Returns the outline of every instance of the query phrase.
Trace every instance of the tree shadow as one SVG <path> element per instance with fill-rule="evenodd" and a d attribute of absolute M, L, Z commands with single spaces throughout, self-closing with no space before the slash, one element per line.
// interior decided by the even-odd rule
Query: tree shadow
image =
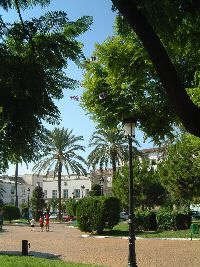
<path fill-rule="evenodd" d="M 57 255 L 50 253 L 41 252 L 37 251 L 32 251 L 30 250 L 28 255 L 27 257 L 31 256 L 33 257 L 42 258 L 56 260 L 60 260 L 61 256 L 62 255 Z M 0 255 L 17 256 L 22 256 L 22 252 L 20 251 L 0 251 Z"/>

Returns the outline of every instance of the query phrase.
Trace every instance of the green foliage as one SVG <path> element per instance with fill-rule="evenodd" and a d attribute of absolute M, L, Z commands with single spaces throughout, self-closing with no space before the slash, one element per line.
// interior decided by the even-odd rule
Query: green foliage
<path fill-rule="evenodd" d="M 107 227 L 111 228 L 119 222 L 119 215 L 120 209 L 119 200 L 115 198 L 111 197 L 89 197 L 81 199 L 78 203 L 77 208 L 77 218 L 78 226 L 81 231 L 89 232 L 93 232 L 95 231 L 98 233 L 102 233 L 104 228 Z"/>
<path fill-rule="evenodd" d="M 174 124 L 177 120 L 172 108 L 169 108 L 168 98 L 152 65 L 146 53 L 142 47 L 136 36 L 131 33 L 125 36 L 118 35 L 109 38 L 100 45 L 96 45 L 94 54 L 98 60 L 85 63 L 85 74 L 83 83 L 84 91 L 82 101 L 82 105 L 89 113 L 94 120 L 98 122 L 104 127 L 114 127 L 121 122 L 123 117 L 133 116 L 138 121 L 137 125 L 146 135 L 152 137 L 156 142 L 160 138 L 164 139 L 167 134 L 170 138 L 173 131 Z M 105 95 L 104 99 L 99 98 L 103 91 Z"/>
<path fill-rule="evenodd" d="M 135 205 L 138 207 L 145 207 L 152 208 L 156 206 L 161 205 L 165 203 L 167 198 L 167 193 L 158 178 L 156 170 L 154 170 L 153 166 L 149 160 L 145 158 L 135 159 L 133 162 L 133 169 L 134 189 Z M 129 198 L 128 200 L 129 176 L 129 167 L 125 166 L 120 168 L 116 175 L 116 176 L 113 182 L 113 191 L 114 195 L 120 199 L 123 208 L 126 209 L 128 208 L 128 204 Z"/>
<path fill-rule="evenodd" d="M 91 191 L 89 193 L 90 196 L 101 196 L 101 185 L 97 184 L 93 184 L 91 188 Z"/>
<path fill-rule="evenodd" d="M 77 212 L 76 213 L 77 205 L 77 201 L 74 199 L 68 199 L 65 203 L 66 211 L 67 215 L 75 217 Z"/>
<path fill-rule="evenodd" d="M 4 210 L 3 215 L 5 220 L 9 220 L 11 224 L 11 221 L 15 219 L 19 219 L 20 217 L 20 212 L 19 208 L 12 205 L 5 205 L 3 208 L 3 212 Z"/>
<path fill-rule="evenodd" d="M 83 136 L 75 136 L 71 130 L 62 128 L 55 128 L 51 131 L 47 131 L 47 132 L 43 140 L 43 145 L 40 157 L 40 159 L 33 169 L 39 173 L 46 170 L 47 174 L 53 168 L 55 175 L 59 170 L 59 163 L 61 162 L 63 167 L 66 169 L 68 175 L 75 172 L 78 176 L 82 174 L 86 175 L 87 173 L 85 169 L 81 164 L 86 164 L 84 158 L 79 155 L 79 151 L 85 151 L 85 147 L 78 143 L 83 141 Z"/>
<path fill-rule="evenodd" d="M 174 227 L 174 223 L 173 216 L 171 209 L 167 208 L 162 208 L 158 210 L 156 216 L 159 229 L 167 230 L 176 228 Z"/>
<path fill-rule="evenodd" d="M 44 198 L 44 194 L 42 188 L 43 187 L 38 186 L 37 185 L 33 191 L 31 201 L 31 208 L 33 216 L 33 217 L 37 222 L 42 214 L 43 216 L 43 210 L 46 206 Z"/>
<path fill-rule="evenodd" d="M 101 232 L 102 232 L 104 227 L 103 208 L 103 197 L 89 197 L 79 200 L 77 207 L 77 220 L 78 226 L 81 231 L 90 232 L 96 231 L 100 233 Z"/>
<path fill-rule="evenodd" d="M 90 17 L 84 17 L 80 18 L 76 21 L 69 21 L 65 12 L 56 11 L 47 13 L 39 18 L 33 18 L 32 20 L 21 23 L 6 24 L 1 19 L 0 28 L 0 37 L 1 41 L 0 52 L 0 84 L 1 88 L 0 97 L 0 106 L 2 110 L 0 118 L 0 169 L 4 170 L 8 165 L 8 161 L 17 162 L 24 161 L 29 162 L 37 157 L 43 135 L 44 128 L 41 124 L 45 121 L 52 124 L 58 122 L 60 114 L 54 100 L 63 98 L 63 90 L 67 88 L 74 88 L 76 82 L 65 74 L 64 70 L 67 66 L 68 60 L 73 60 L 76 64 L 80 64 L 80 60 L 84 58 L 82 51 L 82 44 L 75 38 L 88 29 L 92 21 Z M 12 6 L 14 1 L 5 1 L 0 3 L 6 8 Z M 49 1 L 29 1 L 29 4 L 44 3 Z M 25 7 L 28 6 L 27 1 L 20 1 L 19 5 L 26 3 Z"/>
<path fill-rule="evenodd" d="M 191 135 L 183 134 L 177 142 L 169 146 L 166 152 L 165 159 L 158 166 L 158 171 L 162 184 L 170 194 L 173 202 L 179 204 L 189 202 L 198 202 L 200 195 L 199 196 L 200 188 L 200 151 L 200 139 Z"/>
<path fill-rule="evenodd" d="M 187 210 L 172 210 L 168 208 L 162 208 L 157 211 L 156 216 L 157 220 L 158 228 L 164 230 L 181 230 L 188 229 L 190 228 L 191 220 L 191 213 Z"/>
<path fill-rule="evenodd" d="M 90 153 L 88 157 L 88 162 L 89 166 L 92 166 L 94 170 L 95 169 L 97 165 L 98 165 L 101 170 L 108 167 L 108 165 L 111 165 L 114 173 L 116 171 L 116 167 L 122 164 L 128 157 L 127 153 L 128 149 L 127 140 L 124 135 L 123 131 L 120 129 L 110 129 L 106 128 L 108 129 L 99 129 L 95 132 L 94 132 L 90 141 L 90 147 L 94 147 L 94 148 Z"/>
<path fill-rule="evenodd" d="M 106 197 L 104 201 L 104 215 L 105 227 L 111 229 L 116 225 L 118 224 L 119 220 L 119 215 L 121 206 L 120 203 L 119 199 L 118 199 L 115 197 Z"/>
<path fill-rule="evenodd" d="M 156 219 L 156 212 L 151 210 L 137 210 L 135 213 L 135 225 L 137 230 L 141 231 L 153 231 L 157 230 L 158 227 Z"/>

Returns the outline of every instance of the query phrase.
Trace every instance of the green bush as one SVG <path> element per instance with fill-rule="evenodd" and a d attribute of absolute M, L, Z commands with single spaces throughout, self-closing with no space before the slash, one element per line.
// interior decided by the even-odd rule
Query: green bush
<path fill-rule="evenodd" d="M 157 230 L 158 226 L 157 224 L 156 215 L 155 211 L 147 210 L 137 210 L 135 213 L 135 221 L 136 229 L 140 231 L 152 231 Z"/>
<path fill-rule="evenodd" d="M 118 199 L 113 197 L 105 197 L 101 196 L 103 197 L 89 197 L 81 199 L 78 203 L 77 208 L 77 220 L 78 226 L 81 231 L 92 232 L 96 231 L 98 233 L 102 233 L 105 227 L 111 228 L 119 222 L 120 203 Z"/>
<path fill-rule="evenodd" d="M 156 216 L 158 227 L 158 228 L 162 230 L 170 230 L 175 228 L 174 225 L 174 218 L 172 210 L 167 208 L 160 208 L 157 212 Z"/>
<path fill-rule="evenodd" d="M 5 205 L 3 209 L 4 211 L 3 215 L 5 220 L 9 220 L 10 222 L 15 219 L 19 219 L 20 217 L 20 212 L 19 208 L 12 205 Z"/>
<path fill-rule="evenodd" d="M 104 217 L 105 225 L 106 227 L 111 229 L 116 225 L 119 223 L 119 219 L 120 219 L 119 215 L 120 211 L 120 202 L 118 198 L 114 197 L 106 197 L 104 200 Z"/>
<path fill-rule="evenodd" d="M 189 229 L 191 224 L 191 213 L 186 210 L 174 210 L 161 208 L 161 209 L 158 210 L 156 216 L 159 229 L 166 230 L 180 230 Z"/>
<path fill-rule="evenodd" d="M 68 199 L 66 202 L 66 211 L 67 215 L 75 217 L 73 216 L 76 216 L 77 202 L 75 199 Z"/>
<path fill-rule="evenodd" d="M 102 232 L 104 227 L 103 212 L 103 201 L 102 197 L 89 197 L 79 200 L 77 207 L 77 222 L 78 226 L 81 231 L 90 232 L 96 231 L 98 232 Z"/>
<path fill-rule="evenodd" d="M 192 221 L 192 217 L 190 212 L 185 212 L 181 211 L 183 212 L 175 212 L 174 215 L 174 224 L 176 229 L 178 230 L 182 230 L 189 229 Z"/>

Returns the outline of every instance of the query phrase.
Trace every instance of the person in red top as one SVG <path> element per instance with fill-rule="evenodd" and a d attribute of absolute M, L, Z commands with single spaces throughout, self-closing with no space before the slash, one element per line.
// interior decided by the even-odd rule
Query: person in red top
<path fill-rule="evenodd" d="M 46 213 L 45 218 L 45 225 L 46 231 L 49 231 L 49 213 Z"/>
<path fill-rule="evenodd" d="M 42 232 L 43 232 L 44 224 L 44 219 L 42 215 L 39 219 L 39 224 Z"/>

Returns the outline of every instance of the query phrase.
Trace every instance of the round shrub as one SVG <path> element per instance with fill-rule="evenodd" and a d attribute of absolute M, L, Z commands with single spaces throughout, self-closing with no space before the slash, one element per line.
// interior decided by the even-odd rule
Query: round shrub
<path fill-rule="evenodd" d="M 10 222 L 15 219 L 19 219 L 20 217 L 20 212 L 19 208 L 12 205 L 5 205 L 3 209 L 4 211 L 3 215 L 5 220 L 9 220 L 9 222 Z"/>
<path fill-rule="evenodd" d="M 96 231 L 98 233 L 102 233 L 105 227 L 110 228 L 111 228 L 119 222 L 120 204 L 119 200 L 117 198 L 113 197 L 106 197 L 100 196 L 102 197 L 90 197 L 84 198 L 78 201 L 77 210 L 77 221 L 79 229 L 83 231 L 90 232 Z"/>
<path fill-rule="evenodd" d="M 157 212 L 156 216 L 158 227 L 158 228 L 162 230 L 169 230 L 174 229 L 174 217 L 172 211 L 172 210 L 165 208 L 160 208 Z"/>
<path fill-rule="evenodd" d="M 157 227 L 156 213 L 154 211 L 148 210 L 137 210 L 135 213 L 135 219 L 136 229 L 139 231 L 153 231 L 157 230 L 158 226 Z"/>

